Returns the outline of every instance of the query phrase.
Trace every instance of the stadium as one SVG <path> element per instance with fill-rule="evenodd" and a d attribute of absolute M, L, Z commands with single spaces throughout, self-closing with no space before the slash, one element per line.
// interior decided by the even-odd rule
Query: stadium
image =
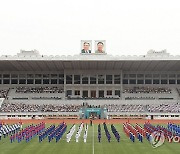
<path fill-rule="evenodd" d="M 82 53 L 75 55 L 50 56 L 42 55 L 36 50 L 28 51 L 22 50 L 16 55 L 1 55 L 0 60 L 0 141 L 1 153 L 69 153 L 74 154 L 81 153 L 94 154 L 137 153 L 153 153 L 164 154 L 179 153 L 180 149 L 180 80 L 180 55 L 172 56 L 165 50 L 159 51 L 149 50 L 146 55 L 138 56 L 115 56 L 104 53 Z M 157 148 L 153 148 L 150 139 L 150 135 L 156 131 L 163 131 L 166 140 Z M 176 137 L 173 142 L 170 138 Z"/>

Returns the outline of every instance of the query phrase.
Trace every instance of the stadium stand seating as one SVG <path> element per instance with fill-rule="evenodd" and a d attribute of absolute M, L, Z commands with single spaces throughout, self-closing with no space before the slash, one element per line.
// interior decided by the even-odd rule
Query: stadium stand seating
<path fill-rule="evenodd" d="M 69 105 L 65 104 L 59 105 L 51 104 L 47 104 L 46 105 L 44 104 L 42 105 L 34 104 L 16 103 L 18 102 L 14 103 L 3 103 L 0 109 L 0 112 L 78 112 L 79 110 L 82 106 L 80 105 L 72 105 L 74 104 Z"/>
<path fill-rule="evenodd" d="M 168 104 L 164 103 L 166 104 L 159 104 L 161 105 L 153 104 L 147 105 L 147 109 L 149 112 L 153 112 L 160 113 L 158 112 L 168 113 L 172 113 L 170 112 L 176 113 L 180 113 L 180 104 L 176 103 L 178 104 Z"/>
<path fill-rule="evenodd" d="M 64 91 L 60 88 L 56 87 L 16 87 L 16 93 L 61 93 Z"/>
<path fill-rule="evenodd" d="M 123 91 L 123 93 L 159 93 L 157 94 L 161 93 L 159 94 L 164 93 L 171 93 L 171 89 L 170 88 L 162 87 L 134 87 L 132 88 L 125 88 Z"/>
<path fill-rule="evenodd" d="M 0 98 L 6 98 L 8 94 L 9 90 L 10 89 L 1 89 L 0 92 Z"/>

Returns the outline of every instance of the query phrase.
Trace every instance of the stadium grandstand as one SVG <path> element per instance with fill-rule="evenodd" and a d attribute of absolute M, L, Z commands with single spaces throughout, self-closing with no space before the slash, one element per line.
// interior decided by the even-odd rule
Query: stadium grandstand
<path fill-rule="evenodd" d="M 146 55 L 138 56 L 113 56 L 106 53 L 96 54 L 83 53 L 72 56 L 71 55 L 65 56 L 50 56 L 42 55 L 36 50 L 28 51 L 22 50 L 16 55 L 4 55 L 0 56 L 0 119 L 13 119 L 17 118 L 22 119 L 62 118 L 89 119 L 89 118 L 106 119 L 134 118 L 143 119 L 180 119 L 180 56 L 171 56 L 166 50 L 160 51 L 156 51 L 152 50 L 148 51 Z"/>

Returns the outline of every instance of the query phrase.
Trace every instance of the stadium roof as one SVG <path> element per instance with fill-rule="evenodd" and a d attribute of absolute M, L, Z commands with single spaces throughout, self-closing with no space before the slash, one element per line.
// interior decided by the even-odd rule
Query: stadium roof
<path fill-rule="evenodd" d="M 150 50 L 147 55 L 135 56 L 115 56 L 107 54 L 80 54 L 72 56 L 68 55 L 69 56 L 50 56 L 40 55 L 38 51 L 34 50 L 30 51 L 26 51 L 22 50 L 18 55 L 12 56 L 4 55 L 0 57 L 0 71 L 60 71 L 66 69 L 74 70 L 78 69 L 83 70 L 112 70 L 135 71 L 180 71 L 180 55 L 174 56 L 169 54 L 164 50 L 160 52 L 155 52 L 154 50 Z"/>

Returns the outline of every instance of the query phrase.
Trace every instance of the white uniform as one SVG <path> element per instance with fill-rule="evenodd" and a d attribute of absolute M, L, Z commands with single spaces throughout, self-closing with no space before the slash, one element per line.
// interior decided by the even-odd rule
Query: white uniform
<path fill-rule="evenodd" d="M 87 138 L 87 134 L 85 130 L 84 137 L 84 143 L 86 143 Z"/>
<path fill-rule="evenodd" d="M 84 143 L 86 143 L 87 139 L 88 126 L 86 123 L 86 125 L 84 135 Z"/>
<path fill-rule="evenodd" d="M 73 134 L 74 134 L 76 127 L 75 125 L 74 125 L 66 136 L 67 142 L 69 143 Z"/>
<path fill-rule="evenodd" d="M 79 138 L 81 134 L 83 127 L 84 124 L 82 122 L 79 126 L 79 131 L 78 129 L 77 133 L 75 137 L 76 137 L 76 142 L 80 141 L 79 140 Z"/>
<path fill-rule="evenodd" d="M 76 137 L 76 142 L 78 142 L 79 136 L 80 136 L 78 132 L 77 133 L 75 137 Z"/>

